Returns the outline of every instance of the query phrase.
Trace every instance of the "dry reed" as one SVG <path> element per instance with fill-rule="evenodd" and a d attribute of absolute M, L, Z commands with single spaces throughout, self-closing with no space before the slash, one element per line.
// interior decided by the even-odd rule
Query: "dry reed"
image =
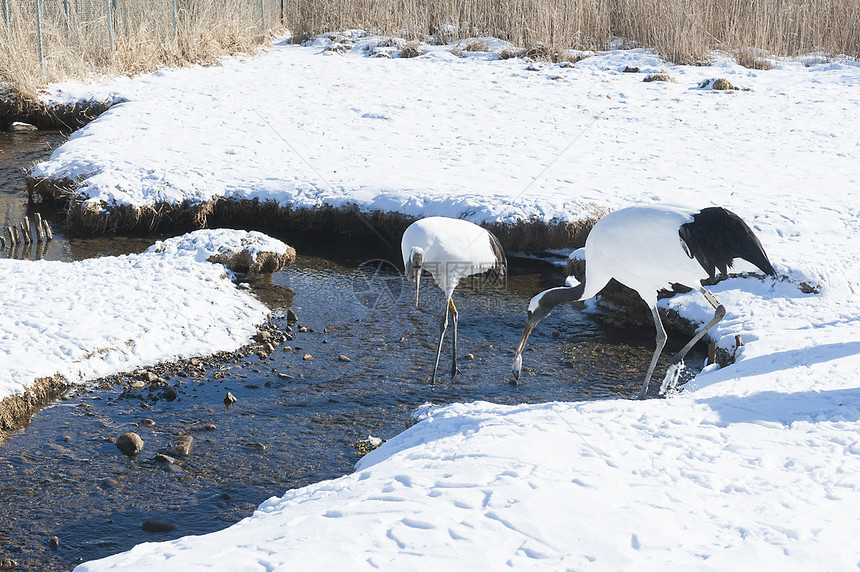
<path fill-rule="evenodd" d="M 39 57 L 34 0 L 0 0 L 9 6 L 9 22 L 0 20 L 0 89 L 33 101 L 39 87 L 50 81 L 102 73 L 140 73 L 164 65 L 209 62 L 225 54 L 248 51 L 269 40 L 263 28 L 263 5 L 268 29 L 285 24 L 296 38 L 307 39 L 317 34 L 355 28 L 389 36 L 442 43 L 483 36 L 495 36 L 523 48 L 543 47 L 535 53 L 557 54 L 566 49 L 603 49 L 621 39 L 628 45 L 650 47 L 667 60 L 677 63 L 704 63 L 714 48 L 734 54 L 744 66 L 768 68 L 768 57 L 817 53 L 825 57 L 840 54 L 860 58 L 860 3 L 856 0 L 433 0 L 239 0 L 176 0 L 175 20 L 172 0 L 41 0 L 43 61 Z M 112 6 L 112 43 L 106 7 Z"/>

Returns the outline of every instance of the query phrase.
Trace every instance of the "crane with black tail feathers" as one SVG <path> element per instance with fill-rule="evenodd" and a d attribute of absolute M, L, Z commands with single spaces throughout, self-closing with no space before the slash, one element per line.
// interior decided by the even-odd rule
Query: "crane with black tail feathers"
<path fill-rule="evenodd" d="M 491 271 L 503 276 L 507 271 L 507 261 L 501 245 L 492 233 L 468 221 L 443 217 L 428 217 L 411 224 L 402 235 L 401 248 L 407 280 L 415 281 L 415 305 L 418 307 L 420 280 L 423 269 L 428 271 L 445 295 L 446 305 L 441 324 L 432 380 L 435 384 L 443 340 L 447 329 L 450 311 L 453 321 L 453 353 L 451 374 L 452 380 L 458 372 L 457 359 L 458 312 L 452 298 L 453 293 L 462 278 Z"/>
<path fill-rule="evenodd" d="M 611 213 L 597 222 L 586 239 L 585 250 L 586 269 L 584 282 L 575 286 L 553 288 L 537 294 L 531 301 L 527 311 L 527 322 L 515 356 L 512 369 L 515 379 L 519 380 L 522 364 L 522 354 L 532 329 L 556 306 L 565 302 L 582 301 L 597 295 L 612 278 L 634 290 L 649 307 L 656 327 L 656 347 L 638 397 L 645 397 L 652 375 L 667 338 L 657 310 L 657 291 L 677 283 L 699 290 L 715 311 L 715 315 L 673 358 L 672 364 L 679 363 L 689 351 L 726 313 L 726 309 L 700 282 L 715 275 L 717 269 L 724 275 L 738 257 L 747 260 L 769 276 L 776 275 L 760 242 L 743 220 L 735 214 L 721 207 L 709 207 L 695 213 L 672 207 L 641 206 L 625 208 Z"/>

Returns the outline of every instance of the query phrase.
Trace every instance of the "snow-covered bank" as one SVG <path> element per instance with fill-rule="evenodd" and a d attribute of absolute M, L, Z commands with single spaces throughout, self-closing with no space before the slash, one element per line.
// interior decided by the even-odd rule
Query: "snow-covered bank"
<path fill-rule="evenodd" d="M 80 566 L 77 571 L 166 569 L 171 570 L 492 570 L 759 570 L 767 563 L 785 570 L 849 570 L 860 560 L 860 548 L 854 540 L 860 529 L 856 516 L 860 462 L 857 422 L 860 417 L 856 390 L 851 408 L 839 407 L 853 392 L 837 392 L 794 401 L 795 407 L 778 413 L 774 393 L 743 400 L 618 401 L 510 407 L 479 403 L 431 409 L 425 420 L 366 456 L 351 475 L 292 491 L 263 503 L 252 516 L 221 532 L 156 544 L 141 544 L 125 554 Z"/>
<path fill-rule="evenodd" d="M 56 86 L 53 97 L 74 99 L 100 90 L 126 99 L 84 129 L 33 171 L 33 176 L 76 180 L 95 209 L 167 201 L 256 198 L 299 207 L 358 205 L 363 211 L 397 211 L 412 216 L 453 215 L 479 222 L 579 220 L 602 209 L 659 202 L 725 206 L 741 215 L 757 232 L 778 273 L 787 279 L 732 278 L 712 288 L 730 312 L 712 334 L 721 347 L 734 352 L 735 334 L 744 338 L 734 366 L 707 369 L 673 399 L 507 407 L 479 403 L 429 410 L 424 420 L 362 460 L 357 473 L 298 490 L 264 504 L 254 516 L 219 533 L 139 546 L 128 553 L 81 566 L 81 570 L 340 568 L 429 569 L 565 568 L 624 569 L 847 569 L 859 566 L 860 498 L 860 196 L 860 66 L 851 61 L 784 61 L 770 71 L 748 70 L 717 54 L 711 67 L 672 66 L 641 50 L 600 53 L 567 67 L 436 49 L 411 59 L 366 58 L 360 46 L 344 54 L 322 51 L 329 41 L 310 46 L 278 46 L 260 57 L 228 60 L 212 68 L 169 71 L 95 86 Z M 705 321 L 713 313 L 696 292 L 660 302 L 691 320 Z M 744 90 L 719 92 L 698 86 L 711 78 L 725 78 Z M 642 82 L 645 74 L 664 71 L 676 82 Z"/>
<path fill-rule="evenodd" d="M 235 349 L 248 343 L 268 314 L 267 308 L 246 291 L 236 288 L 222 265 L 205 261 L 225 249 L 234 250 L 250 245 L 257 252 L 285 252 L 289 246 L 259 233 L 222 230 L 198 232 L 156 244 L 143 254 L 91 259 L 73 263 L 2 259 L 0 277 L 0 329 L 4 338 L 0 352 L 0 398 L 23 394 L 35 379 L 57 374 L 74 383 L 164 361 Z"/>

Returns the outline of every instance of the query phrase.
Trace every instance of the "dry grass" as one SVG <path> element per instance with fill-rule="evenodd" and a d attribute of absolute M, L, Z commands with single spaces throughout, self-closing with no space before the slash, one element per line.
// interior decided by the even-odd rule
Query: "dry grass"
<path fill-rule="evenodd" d="M 135 74 L 154 70 L 162 66 L 212 62 L 223 55 L 250 51 L 270 38 L 262 26 L 261 3 L 253 0 L 237 3 L 226 0 L 176 0 L 176 17 L 174 21 L 173 0 L 111 0 L 113 43 L 105 0 L 45 0 L 41 0 L 42 41 L 44 60 L 40 60 L 35 8 L 33 0 L 7 0 L 9 10 L 9 25 L 5 23 L 0 6 L 0 92 L 3 87 L 23 100 L 34 100 L 38 89 L 47 83 L 72 77 L 83 78 L 100 74 Z M 280 25 L 280 5 L 267 0 L 266 24 L 269 30 Z M 70 7 L 67 18 L 64 5 Z"/>
<path fill-rule="evenodd" d="M 518 46 L 544 45 L 547 55 L 567 49 L 604 49 L 615 38 L 652 48 L 669 61 L 680 63 L 706 63 L 711 49 L 719 48 L 738 55 L 743 63 L 759 67 L 765 65 L 761 53 L 790 56 L 816 52 L 860 57 L 860 3 L 855 0 L 438 0 L 432 3 L 413 0 L 297 0 L 288 7 L 286 21 L 293 31 L 306 37 L 349 28 L 360 28 L 376 33 L 426 41 L 432 34 L 438 43 L 483 36 L 496 36 Z"/>
<path fill-rule="evenodd" d="M 626 45 L 649 46 L 668 61 L 679 63 L 705 63 L 714 47 L 735 55 L 744 66 L 767 68 L 769 57 L 818 53 L 825 57 L 840 54 L 860 58 L 860 3 L 856 0 L 437 0 L 430 2 L 407 0 L 265 0 L 267 28 L 279 27 L 283 21 L 297 39 L 308 39 L 319 33 L 359 28 L 374 34 L 441 43 L 492 35 L 525 48 L 528 55 L 550 59 L 568 49 L 603 49 L 622 37 Z M 39 87 L 50 81 L 102 73 L 140 73 L 166 65 L 210 62 L 225 54 L 249 51 L 269 39 L 263 29 L 261 0 L 176 0 L 177 16 L 174 30 L 173 0 L 113 0 L 114 40 L 111 45 L 105 0 L 40 0 L 43 27 L 44 69 L 40 63 L 33 0 L 9 0 L 9 25 L 0 18 L 0 91 L 4 83 L 13 93 L 33 100 Z M 522 55 L 523 51 L 511 51 L 501 56 Z M 482 49 L 480 42 L 466 48 Z M 63 5 L 69 5 L 68 19 Z"/>

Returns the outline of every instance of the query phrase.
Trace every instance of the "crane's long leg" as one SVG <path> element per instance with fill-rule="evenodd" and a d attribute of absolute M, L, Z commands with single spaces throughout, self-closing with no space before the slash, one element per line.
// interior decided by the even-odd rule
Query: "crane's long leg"
<path fill-rule="evenodd" d="M 667 335 L 663 326 L 657 310 L 656 304 L 649 304 L 656 329 L 656 347 L 649 366 L 648 370 L 638 397 L 638 399 L 644 399 L 654 370 L 659 357 L 667 340 Z"/>
<path fill-rule="evenodd" d="M 704 288 L 698 288 L 705 298 L 715 310 L 715 317 L 701 329 L 694 336 L 672 359 L 673 364 L 681 361 L 695 344 L 715 325 L 726 315 L 726 309 L 713 294 Z"/>
<path fill-rule="evenodd" d="M 458 312 L 452 298 L 449 301 L 449 307 L 452 313 L 453 329 L 453 355 L 451 375 L 452 380 L 459 371 L 457 364 L 457 351 L 458 329 Z"/>
<path fill-rule="evenodd" d="M 437 372 L 439 363 L 443 340 L 448 324 L 449 303 L 445 305 L 445 312 L 440 327 L 440 335 L 436 355 L 434 368 L 432 378 L 433 385 L 435 385 Z"/>

